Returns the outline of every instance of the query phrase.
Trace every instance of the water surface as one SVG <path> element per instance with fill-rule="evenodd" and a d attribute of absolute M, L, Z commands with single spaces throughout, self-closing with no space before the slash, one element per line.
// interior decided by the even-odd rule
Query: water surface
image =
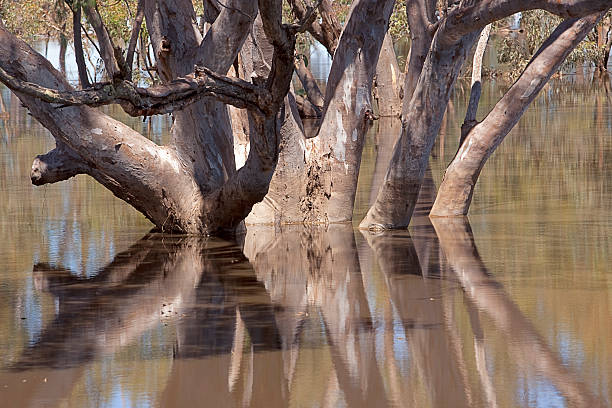
<path fill-rule="evenodd" d="M 3 87 L 1 93 L 8 115 L 0 127 L 0 297 L 0 406 L 15 407 L 190 407 L 194 406 L 307 407 L 371 407 L 375 406 L 490 407 L 611 406 L 612 393 L 612 275 L 609 268 L 612 251 L 612 111 L 607 83 L 572 77 L 551 82 L 485 167 L 477 188 L 469 219 L 431 222 L 424 216 L 445 168 L 455 153 L 469 84 L 458 85 L 434 151 L 415 220 L 409 230 L 375 235 L 363 234 L 349 225 L 305 229 L 254 227 L 236 241 L 150 233 L 151 225 L 139 214 L 86 176 L 42 188 L 29 185 L 29 170 L 34 157 L 53 148 L 53 140 Z M 358 220 L 365 213 L 384 174 L 400 124 L 381 119 L 368 134 L 355 213 Z M 114 109 L 110 112 L 159 143 L 167 141 L 169 118 L 158 118 L 150 124 L 130 119 Z M 507 85 L 486 81 L 480 118 L 500 98 Z"/>

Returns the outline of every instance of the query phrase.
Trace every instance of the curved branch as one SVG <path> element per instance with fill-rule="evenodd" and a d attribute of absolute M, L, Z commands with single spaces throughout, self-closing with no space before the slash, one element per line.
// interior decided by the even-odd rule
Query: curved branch
<path fill-rule="evenodd" d="M 593 28 L 605 13 L 597 12 L 581 19 L 570 19 L 562 22 L 546 41 L 542 45 L 519 78 L 483 121 L 472 129 L 459 149 L 454 159 L 447 169 L 430 216 L 437 217 L 460 216 L 468 213 L 477 179 L 488 158 L 516 124 L 530 104 L 571 52 Z"/>
<path fill-rule="evenodd" d="M 522 11 L 541 9 L 564 18 L 577 18 L 586 16 L 596 12 L 607 10 L 610 6 L 610 0 L 532 0 L 527 2 L 522 0 L 492 0 L 478 1 L 470 0 L 453 10 L 448 16 L 441 27 L 445 33 L 443 40 L 446 46 L 459 42 L 463 36 L 473 31 L 482 29 L 489 24 Z"/>
<path fill-rule="evenodd" d="M 178 79 L 168 83 L 146 88 L 136 87 L 132 82 L 123 80 L 113 83 L 97 84 L 94 88 L 70 91 L 60 91 L 40 86 L 31 82 L 23 81 L 9 74 L 0 67 L 0 81 L 6 84 L 10 89 L 47 102 L 62 105 L 59 107 L 84 105 L 91 106 L 100 106 L 112 104 L 121 104 L 126 112 L 133 116 L 148 116 L 156 114 L 167 114 L 181 109 L 205 96 L 212 96 L 223 102 L 231 104 L 239 108 L 259 109 L 266 112 L 269 108 L 270 102 L 270 96 L 267 91 L 240 79 L 226 77 L 217 74 L 204 67 L 196 67 L 196 73 L 187 77 Z"/>

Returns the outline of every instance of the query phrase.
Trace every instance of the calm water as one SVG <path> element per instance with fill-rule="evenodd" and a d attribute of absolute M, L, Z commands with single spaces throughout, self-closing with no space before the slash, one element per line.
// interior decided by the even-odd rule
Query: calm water
<path fill-rule="evenodd" d="M 430 223 L 423 215 L 446 166 L 456 150 L 468 86 L 458 87 L 436 147 L 417 216 L 410 230 L 377 235 L 363 234 L 349 226 L 332 226 L 328 229 L 252 228 L 237 243 L 211 238 L 150 234 L 151 225 L 143 217 L 85 176 L 47 187 L 31 187 L 28 174 L 33 158 L 53 147 L 53 140 L 3 88 L 1 94 L 10 116 L 0 126 L 0 407 L 235 407 L 385 407 L 504 407 L 611 406 L 612 394 L 612 106 L 603 82 L 571 77 L 550 84 L 484 169 L 468 220 Z M 364 215 L 385 170 L 399 124 L 382 120 L 370 132 L 364 155 L 356 217 Z M 125 118 L 128 123 L 160 143 L 166 139 L 169 122 L 164 117 L 151 124 Z M 502 94 L 506 86 L 489 81 L 484 85 L 483 115 Z"/>

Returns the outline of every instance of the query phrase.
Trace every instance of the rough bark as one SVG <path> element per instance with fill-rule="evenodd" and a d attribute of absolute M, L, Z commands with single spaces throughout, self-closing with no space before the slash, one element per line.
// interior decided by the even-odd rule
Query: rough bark
<path fill-rule="evenodd" d="M 599 11 L 581 19 L 569 19 L 561 23 L 536 53 L 520 77 L 482 122 L 472 129 L 447 169 L 431 214 L 433 216 L 459 216 L 467 214 L 472 198 L 477 179 L 486 161 L 518 121 L 527 108 L 570 53 L 594 27 L 603 14 Z"/>
<path fill-rule="evenodd" d="M 378 2 L 371 0 L 360 0 L 354 4 L 342 34 L 334 58 L 325 94 L 326 98 L 321 126 L 317 137 L 306 140 L 302 130 L 285 121 L 285 128 L 278 165 L 267 196 L 262 202 L 254 207 L 246 223 L 317 223 L 346 222 L 351 220 L 364 138 L 372 117 L 371 96 L 372 84 L 378 57 L 393 5 L 392 1 Z M 286 108 L 284 118 L 291 118 L 292 112 Z"/>
<path fill-rule="evenodd" d="M 306 193 L 300 203 L 307 221 L 324 222 L 345 222 L 351 220 L 364 140 L 372 115 L 371 97 L 373 80 L 381 47 L 393 6 L 393 1 L 378 2 L 362 1 L 355 4 L 341 36 L 334 58 L 326 89 L 326 104 L 317 143 L 312 142 L 309 154 L 311 159 L 308 170 L 309 176 Z M 363 29 L 364 24 L 369 30 Z"/>

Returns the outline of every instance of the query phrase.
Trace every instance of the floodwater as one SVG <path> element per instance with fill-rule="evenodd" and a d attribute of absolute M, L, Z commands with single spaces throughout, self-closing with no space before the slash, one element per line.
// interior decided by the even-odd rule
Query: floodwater
<path fill-rule="evenodd" d="M 469 219 L 429 221 L 424 215 L 445 167 L 455 153 L 469 85 L 462 82 L 453 96 L 411 229 L 373 236 L 341 224 L 318 229 L 257 227 L 235 242 L 212 238 L 149 233 L 151 225 L 139 214 L 84 175 L 46 188 L 30 186 L 29 171 L 33 158 L 53 147 L 53 140 L 3 87 L 1 93 L 7 113 L 0 125 L 0 406 L 7 407 L 496 407 L 582 407 L 612 405 L 612 107 L 608 84 L 578 76 L 551 82 L 483 170 Z M 382 178 L 399 124 L 388 119 L 374 125 L 365 147 L 355 218 L 363 216 Z M 146 123 L 112 112 L 159 143 L 167 139 L 168 118 Z M 507 88 L 489 79 L 484 85 L 481 118 Z"/>

